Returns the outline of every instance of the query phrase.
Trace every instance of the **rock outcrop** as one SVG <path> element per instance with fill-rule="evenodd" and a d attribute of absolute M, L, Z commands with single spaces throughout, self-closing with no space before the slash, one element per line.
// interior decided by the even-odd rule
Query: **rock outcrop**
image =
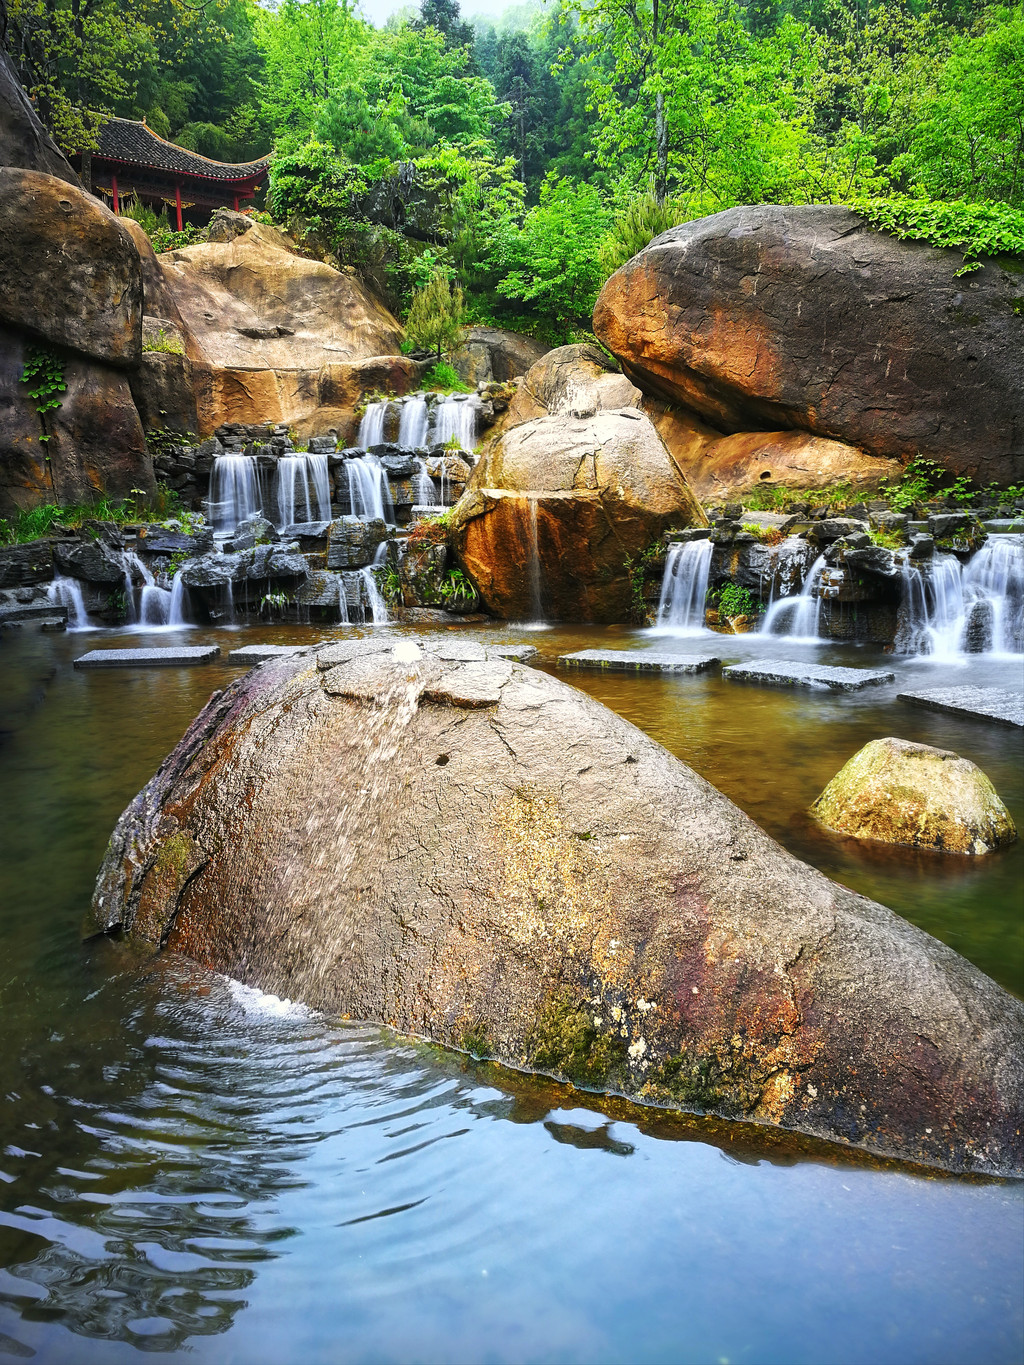
<path fill-rule="evenodd" d="M 733 208 L 665 232 L 611 277 L 601 292 L 594 314 L 594 330 L 641 388 L 692 410 L 723 433 L 797 428 L 889 459 L 925 456 L 982 481 L 1019 482 L 1024 458 L 1024 320 L 1021 275 L 999 259 L 958 278 L 961 255 L 874 231 L 842 206 L 761 206 Z"/>
<path fill-rule="evenodd" d="M 452 358 L 452 362 L 464 383 L 473 384 L 492 381 L 505 382 L 523 375 L 545 354 L 548 348 L 533 338 L 523 334 L 492 327 L 473 327 L 466 330 L 462 345 Z"/>
<path fill-rule="evenodd" d="M 972 762 L 948 751 L 891 737 L 869 742 L 843 766 L 811 808 L 818 821 L 833 831 L 855 837 L 967 855 L 986 854 L 1017 839 L 1014 823 L 987 776 Z"/>
<path fill-rule="evenodd" d="M 745 1118 L 956 1171 L 1022 1174 L 1024 1007 L 947 946 L 791 857 L 716 790 L 637 729 L 561 681 L 513 664 L 462 638 L 421 648 L 378 638 L 347 641 L 257 668 L 215 696 L 116 826 L 97 884 L 89 930 L 122 933 L 143 948 L 176 950 L 267 991 L 647 1103 Z"/>
<path fill-rule="evenodd" d="M 10 57 L 0 44 L 0 165 L 36 171 L 58 178 L 77 188 L 81 188 L 78 176 L 40 122 L 19 80 Z"/>
<path fill-rule="evenodd" d="M 618 410 L 598 410 L 587 416 L 546 415 L 507 429 L 479 460 L 465 493 L 451 514 L 452 539 L 461 567 L 475 585 L 487 609 L 509 619 L 537 618 L 603 622 L 628 621 L 632 608 L 632 584 L 627 560 L 642 553 L 667 529 L 705 523 L 704 515 L 683 478 L 677 473 L 655 428 L 637 408 L 625 407 Z"/>

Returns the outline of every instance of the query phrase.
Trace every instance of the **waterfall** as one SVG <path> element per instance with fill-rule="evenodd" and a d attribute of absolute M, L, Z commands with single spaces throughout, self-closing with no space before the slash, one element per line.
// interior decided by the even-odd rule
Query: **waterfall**
<path fill-rule="evenodd" d="M 162 626 L 170 623 L 171 591 L 160 587 L 155 584 L 146 584 L 142 590 L 139 609 L 139 624 L 144 627 Z"/>
<path fill-rule="evenodd" d="M 476 404 L 465 398 L 458 399 L 446 398 L 438 404 L 435 410 L 433 442 L 437 444 L 446 444 L 454 437 L 460 449 L 467 452 L 473 451 L 476 441 Z"/>
<path fill-rule="evenodd" d="M 781 598 L 773 603 L 766 614 L 760 634 L 783 635 L 798 639 L 817 640 L 823 576 L 829 568 L 822 554 L 814 561 L 806 578 L 801 592 L 798 596 Z"/>
<path fill-rule="evenodd" d="M 368 450 L 372 447 L 383 443 L 383 431 L 387 402 L 376 402 L 368 405 L 361 421 L 357 442 L 358 446 L 364 450 Z"/>
<path fill-rule="evenodd" d="M 422 396 L 405 399 L 402 405 L 398 438 L 399 448 L 410 450 L 422 447 L 426 441 L 428 417 L 426 400 Z"/>
<path fill-rule="evenodd" d="M 964 568 L 955 554 L 935 553 L 931 559 L 918 563 L 903 556 L 898 560 L 901 577 L 901 598 L 895 646 L 897 653 L 928 656 L 936 660 L 957 661 L 965 652 L 1024 654 L 1024 537 L 1007 535 L 991 537 Z"/>
<path fill-rule="evenodd" d="M 529 497 L 529 515 L 530 537 L 528 570 L 529 574 L 531 612 L 531 623 L 539 626 L 544 625 L 541 592 L 541 572 L 539 556 L 538 527 L 538 506 L 536 497 Z"/>
<path fill-rule="evenodd" d="M 394 510 L 386 474 L 378 456 L 367 454 L 359 457 L 350 458 L 346 464 L 351 515 L 363 520 L 381 519 L 388 523 L 394 523 Z"/>
<path fill-rule="evenodd" d="M 417 472 L 414 477 L 416 500 L 418 506 L 430 506 L 437 505 L 438 498 L 433 481 L 428 472 L 425 460 L 419 457 L 416 461 Z"/>
<path fill-rule="evenodd" d="M 274 498 L 277 509 L 277 529 L 282 530 L 299 522 L 326 521 L 331 517 L 328 463 L 326 454 L 301 453 L 279 457 L 275 480 Z"/>
<path fill-rule="evenodd" d="M 168 616 L 168 624 L 172 626 L 183 626 L 189 624 L 185 616 L 184 610 L 187 596 L 183 578 L 183 570 L 179 569 L 173 577 Z"/>
<path fill-rule="evenodd" d="M 382 566 L 387 556 L 388 548 L 387 542 L 383 542 L 377 547 L 372 565 L 356 572 L 360 583 L 360 604 L 364 622 L 369 618 L 374 625 L 388 624 L 390 619 L 388 614 L 387 605 L 381 593 L 375 577 L 375 570 Z"/>
<path fill-rule="evenodd" d="M 263 510 L 255 457 L 236 454 L 222 454 L 215 458 L 211 475 L 207 517 L 216 532 L 232 532 L 239 522 Z"/>
<path fill-rule="evenodd" d="M 70 577 L 57 577 L 48 585 L 46 597 L 51 603 L 67 608 L 68 628 L 72 630 L 84 630 L 91 629 L 85 607 L 82 589 L 79 581 Z"/>
<path fill-rule="evenodd" d="M 705 601 L 714 546 L 708 537 L 684 543 L 674 543 L 669 547 L 655 624 L 660 628 L 694 632 L 704 632 Z"/>

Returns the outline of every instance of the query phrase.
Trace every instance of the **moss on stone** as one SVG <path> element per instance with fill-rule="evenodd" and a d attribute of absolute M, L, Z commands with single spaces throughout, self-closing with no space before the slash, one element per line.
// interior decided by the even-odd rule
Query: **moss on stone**
<path fill-rule="evenodd" d="M 550 1000 L 538 1020 L 530 1044 L 530 1063 L 537 1068 L 564 1077 L 581 1086 L 608 1088 L 626 1063 L 626 1043 L 617 1032 L 602 1032 L 603 1018 L 600 1007 L 562 995 Z"/>
<path fill-rule="evenodd" d="M 660 1067 L 651 1071 L 643 1095 L 699 1112 L 713 1111 L 726 1117 L 737 1117 L 748 1111 L 751 1106 L 736 1093 L 735 1078 L 727 1075 L 719 1060 L 712 1056 L 694 1056 L 683 1052 L 665 1060 Z"/>

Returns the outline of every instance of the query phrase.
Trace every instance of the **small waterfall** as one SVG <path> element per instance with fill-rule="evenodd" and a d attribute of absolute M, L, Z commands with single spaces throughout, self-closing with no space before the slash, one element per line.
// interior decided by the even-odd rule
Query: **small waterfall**
<path fill-rule="evenodd" d="M 529 497 L 529 515 L 530 537 L 528 572 L 529 576 L 531 611 L 530 623 L 537 626 L 544 626 L 541 589 L 541 570 L 539 556 L 538 525 L 538 505 L 536 497 Z"/>
<path fill-rule="evenodd" d="M 183 626 L 189 624 L 185 615 L 185 610 L 187 595 L 183 579 L 183 570 L 179 569 L 173 577 L 168 616 L 168 624 L 172 626 Z"/>
<path fill-rule="evenodd" d="M 422 396 L 405 399 L 402 405 L 398 438 L 399 448 L 410 450 L 422 447 L 426 441 L 428 418 L 427 402 Z"/>
<path fill-rule="evenodd" d="M 901 576 L 901 600 L 895 646 L 897 653 L 928 656 L 936 660 L 956 661 L 966 652 L 1024 654 L 1024 536 L 992 536 L 964 568 L 955 554 L 939 553 L 919 564 L 904 556 L 898 560 Z"/>
<path fill-rule="evenodd" d="M 340 573 L 337 577 L 337 592 L 338 600 L 339 622 L 343 624 L 350 624 L 350 619 L 345 579 Z"/>
<path fill-rule="evenodd" d="M 376 402 L 368 405 L 361 421 L 357 442 L 358 446 L 365 451 L 376 445 L 382 444 L 384 439 L 383 433 L 387 402 Z"/>
<path fill-rule="evenodd" d="M 416 461 L 417 472 L 414 477 L 416 500 L 417 505 L 424 506 L 438 505 L 438 498 L 434 483 L 428 472 L 425 460 L 419 457 Z"/>
<path fill-rule="evenodd" d="M 705 602 L 714 546 L 709 538 L 671 545 L 667 557 L 656 620 L 656 627 L 695 632 L 704 632 Z"/>
<path fill-rule="evenodd" d="M 68 628 L 72 630 L 82 630 L 91 629 L 84 603 L 82 588 L 79 580 L 69 577 L 57 577 L 47 587 L 47 598 L 51 603 L 67 608 Z"/>
<path fill-rule="evenodd" d="M 298 522 L 325 521 L 331 518 L 328 463 L 326 454 L 301 453 L 281 456 L 278 461 L 275 481 L 274 496 L 277 512 L 277 529 L 282 530 Z"/>
<path fill-rule="evenodd" d="M 159 594 L 162 590 L 156 587 L 154 576 L 134 551 L 124 550 L 119 555 L 124 575 L 125 621 L 130 625 L 135 625 L 145 621 L 143 609 L 147 602 L 147 593 L 153 601 L 149 589 Z M 136 602 L 135 587 L 136 575 L 141 578 L 143 584 L 138 603 Z"/>
<path fill-rule="evenodd" d="M 368 454 L 349 459 L 346 464 L 351 515 L 363 520 L 382 519 L 387 523 L 394 523 L 394 510 L 386 474 L 378 456 Z"/>
<path fill-rule="evenodd" d="M 454 437 L 460 450 L 471 452 L 476 444 L 476 404 L 467 398 L 458 399 L 446 398 L 438 404 L 435 410 L 433 440 L 434 444 L 447 444 Z"/>
<path fill-rule="evenodd" d="M 207 514 L 214 531 L 232 533 L 239 522 L 262 510 L 258 475 L 255 457 L 238 454 L 222 454 L 215 458 L 211 475 Z"/>
<path fill-rule="evenodd" d="M 387 624 L 390 620 L 385 599 L 381 593 L 375 577 L 375 570 L 382 566 L 386 558 L 388 550 L 387 542 L 383 542 L 377 547 L 372 565 L 357 572 L 360 583 L 360 602 L 364 622 L 369 618 L 374 625 Z"/>
<path fill-rule="evenodd" d="M 170 613 L 172 598 L 172 592 L 154 584 L 146 584 L 142 589 L 139 608 L 139 624 L 144 627 L 162 626 L 170 623 Z"/>
<path fill-rule="evenodd" d="M 828 569 L 825 556 L 821 555 L 813 563 L 807 575 L 801 592 L 798 596 L 781 598 L 773 603 L 766 614 L 760 633 L 809 640 L 819 640 L 818 626 L 822 592 L 822 580 Z"/>

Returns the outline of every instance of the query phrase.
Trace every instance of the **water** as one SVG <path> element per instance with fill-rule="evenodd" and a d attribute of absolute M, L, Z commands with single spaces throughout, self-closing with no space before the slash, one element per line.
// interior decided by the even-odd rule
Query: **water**
<path fill-rule="evenodd" d="M 382 542 L 377 548 L 372 565 L 357 572 L 360 582 L 360 606 L 363 622 L 371 622 L 374 626 L 387 624 L 390 620 L 386 602 L 378 586 L 374 571 L 383 565 L 387 557 L 388 547 L 386 542 Z"/>
<path fill-rule="evenodd" d="M 416 461 L 416 472 L 414 479 L 416 504 L 420 506 L 432 506 L 438 504 L 438 497 L 433 480 L 428 473 L 425 459 L 419 458 Z M 444 476 L 442 471 L 442 489 Z"/>
<path fill-rule="evenodd" d="M 476 404 L 469 398 L 445 398 L 436 405 L 434 419 L 433 444 L 446 444 L 454 438 L 460 450 L 472 453 L 476 443 Z"/>
<path fill-rule="evenodd" d="M 1024 1340 L 1024 1193 L 1021 1186 L 929 1178 L 739 1125 L 664 1115 L 452 1055 L 352 1022 L 327 1019 L 175 960 L 136 961 L 110 943 L 79 947 L 77 932 L 111 825 L 211 693 L 239 672 L 226 662 L 203 669 L 76 673 L 80 640 L 26 630 L 8 633 L 0 660 L 0 706 L 26 683 L 25 702 L 0 725 L 0 997 L 7 1043 L 0 1055 L 0 1340 L 9 1356 L 100 1365 L 172 1353 L 199 1363 L 305 1361 L 678 1362 L 1016 1362 Z M 805 808 L 843 761 L 867 739 L 890 733 L 951 747 L 980 763 L 1024 825 L 1024 770 L 1017 733 L 908 708 L 894 698 L 907 679 L 938 686 L 942 667 L 824 645 L 827 661 L 892 662 L 901 682 L 872 696 L 822 696 L 731 685 L 714 676 L 575 675 L 572 681 L 642 726 L 716 783 L 793 850 L 856 889 L 885 899 L 1011 985 L 1021 979 L 1019 892 L 1024 845 L 974 861 L 855 846 L 816 827 Z M 585 647 L 666 647 L 643 632 L 557 627 L 542 637 L 545 659 Z M 983 655 L 959 671 L 957 681 L 1004 684 L 1017 665 Z M 315 631 L 267 626 L 233 632 L 230 643 L 310 641 Z M 778 648 L 777 641 L 721 636 L 731 660 Z M 224 633 L 197 627 L 188 640 L 224 643 Z M 111 631 L 103 644 L 144 644 L 144 637 Z M 515 630 L 494 630 L 489 639 L 516 641 Z"/>
<path fill-rule="evenodd" d="M 85 606 L 81 584 L 76 578 L 58 576 L 47 586 L 47 597 L 49 601 L 67 609 L 68 630 L 79 631 L 92 629 Z"/>
<path fill-rule="evenodd" d="M 330 487 L 327 455 L 303 453 L 279 457 L 275 474 L 274 499 L 277 510 L 277 529 L 282 530 L 299 522 L 326 521 L 331 520 Z"/>
<path fill-rule="evenodd" d="M 208 505 L 208 520 L 216 532 L 229 533 L 234 531 L 239 522 L 263 510 L 255 457 L 238 454 L 222 454 L 215 457 L 212 469 Z"/>
<path fill-rule="evenodd" d="M 363 520 L 381 519 L 390 524 L 394 524 L 395 516 L 386 473 L 378 456 L 368 454 L 348 459 L 345 464 L 347 475 L 351 515 Z"/>
<path fill-rule="evenodd" d="M 799 596 L 780 598 L 770 605 L 761 626 L 761 633 L 768 635 L 785 635 L 797 640 L 817 640 L 819 636 L 819 620 L 823 577 L 829 570 L 823 554 L 816 559 L 809 570 Z"/>
<path fill-rule="evenodd" d="M 714 547 L 709 538 L 669 546 L 656 620 L 657 627 L 683 632 L 705 631 L 705 602 Z"/>
<path fill-rule="evenodd" d="M 528 501 L 529 545 L 528 570 L 530 590 L 531 612 L 530 629 L 545 629 L 542 600 L 542 577 L 539 552 L 538 527 L 538 505 L 536 497 L 529 497 Z"/>
<path fill-rule="evenodd" d="M 383 443 L 383 432 L 385 415 L 387 406 L 387 402 L 375 402 L 367 405 L 360 426 L 357 443 L 364 451 L 372 447 Z"/>
<path fill-rule="evenodd" d="M 901 598 L 896 645 L 898 653 L 930 656 L 954 663 L 966 652 L 1024 654 L 1024 536 L 1002 535 L 991 538 L 964 566 L 954 554 L 936 552 L 932 558 L 919 563 L 900 556 Z"/>
<path fill-rule="evenodd" d="M 404 450 L 413 450 L 424 446 L 426 442 L 428 422 L 428 410 L 425 398 L 417 396 L 408 398 L 402 402 L 398 438 L 398 445 Z"/>

